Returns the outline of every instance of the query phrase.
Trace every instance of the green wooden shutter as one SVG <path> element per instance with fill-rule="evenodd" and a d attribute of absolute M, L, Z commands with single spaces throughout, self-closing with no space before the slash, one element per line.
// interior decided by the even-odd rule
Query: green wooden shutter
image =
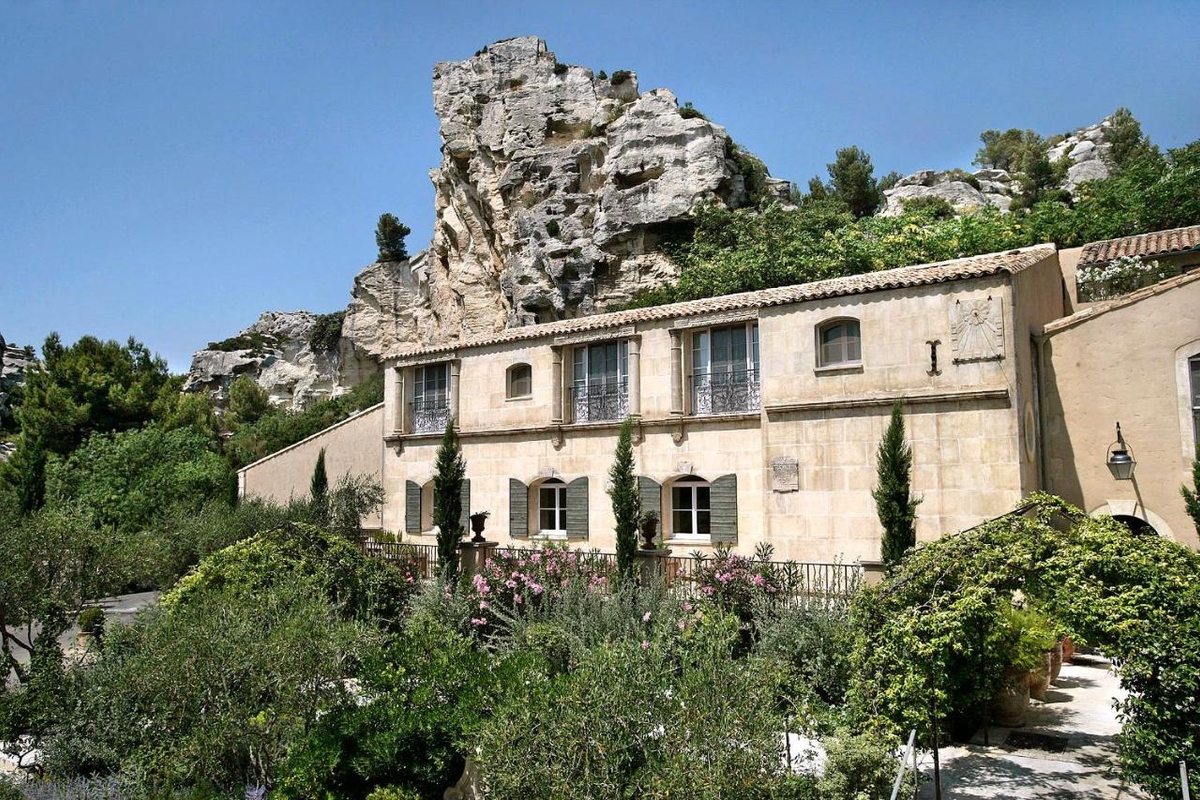
<path fill-rule="evenodd" d="M 407 480 L 405 490 L 405 532 L 410 533 L 421 533 L 421 501 L 422 495 L 421 486 L 413 481 Z"/>
<path fill-rule="evenodd" d="M 527 486 L 522 481 L 510 477 L 509 484 L 509 537 L 519 538 L 528 537 L 529 519 L 528 507 L 529 491 Z"/>
<path fill-rule="evenodd" d="M 661 484 L 648 477 L 639 475 L 638 484 L 640 499 L 640 510 L 642 514 L 652 510 L 659 515 L 660 521 L 662 516 L 661 501 Z"/>
<path fill-rule="evenodd" d="M 464 531 L 470 532 L 471 528 L 469 517 L 471 513 L 470 502 L 470 479 L 464 478 L 462 482 L 460 494 L 461 504 L 461 510 L 459 523 Z"/>
<path fill-rule="evenodd" d="M 588 539 L 588 478 L 580 477 L 568 483 L 566 491 L 566 525 L 568 538 L 579 539 Z"/>
<path fill-rule="evenodd" d="M 737 474 L 727 474 L 719 477 L 711 483 L 710 493 L 711 525 L 711 538 L 712 542 L 736 543 L 738 538 L 737 507 Z"/>

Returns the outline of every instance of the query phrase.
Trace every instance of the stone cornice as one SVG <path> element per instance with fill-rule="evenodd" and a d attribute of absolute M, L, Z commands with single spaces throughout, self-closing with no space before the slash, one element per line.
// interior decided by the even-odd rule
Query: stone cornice
<path fill-rule="evenodd" d="M 764 407 L 768 415 L 882 407 L 887 407 L 899 401 L 906 405 L 923 405 L 939 403 L 978 403 L 1002 401 L 1007 405 L 1011 404 L 1008 390 L 1003 388 L 990 390 L 972 390 L 903 395 L 899 394 L 875 397 L 853 398 L 828 401 L 814 401 L 785 404 L 772 404 Z"/>

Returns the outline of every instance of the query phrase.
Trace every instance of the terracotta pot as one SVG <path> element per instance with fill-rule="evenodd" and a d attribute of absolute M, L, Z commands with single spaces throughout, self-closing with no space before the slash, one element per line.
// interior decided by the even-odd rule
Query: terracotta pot
<path fill-rule="evenodd" d="M 1050 682 L 1056 682 L 1059 676 L 1063 662 L 1063 651 L 1062 642 L 1056 644 L 1054 648 L 1050 653 Z"/>
<path fill-rule="evenodd" d="M 1006 727 L 1020 727 L 1024 725 L 1030 696 L 1028 671 L 1008 666 L 1004 673 L 999 690 L 993 700 L 994 722 L 998 725 Z"/>
<path fill-rule="evenodd" d="M 1062 650 L 1062 659 L 1065 664 L 1071 661 L 1076 650 L 1073 640 L 1068 636 L 1064 636 L 1061 642 Z"/>
<path fill-rule="evenodd" d="M 1048 689 L 1051 681 L 1050 677 L 1051 667 L 1050 661 L 1051 657 L 1049 653 L 1047 653 L 1041 665 L 1028 673 L 1029 691 L 1032 698 L 1040 701 L 1045 702 Z"/>

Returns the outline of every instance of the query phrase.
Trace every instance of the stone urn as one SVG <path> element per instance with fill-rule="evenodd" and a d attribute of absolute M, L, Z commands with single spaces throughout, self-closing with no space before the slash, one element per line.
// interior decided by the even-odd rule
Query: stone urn
<path fill-rule="evenodd" d="M 1061 641 L 1062 651 L 1062 659 L 1063 663 L 1070 663 L 1076 650 L 1073 640 L 1070 636 L 1064 636 Z"/>
<path fill-rule="evenodd" d="M 644 550 L 656 550 L 657 546 L 656 542 L 658 525 L 658 514 L 650 510 L 641 516 L 640 523 L 640 534 L 643 540 L 644 540 L 640 548 Z"/>
<path fill-rule="evenodd" d="M 1049 670 L 1049 678 L 1050 682 L 1057 682 L 1064 659 L 1064 651 L 1062 642 L 1058 642 L 1049 654 L 1050 663 Z"/>
<path fill-rule="evenodd" d="M 1051 681 L 1051 653 L 1047 653 L 1039 666 L 1029 671 L 1028 675 L 1029 691 L 1031 698 L 1045 702 Z"/>
<path fill-rule="evenodd" d="M 486 520 L 491 512 L 484 511 L 471 514 L 469 517 L 473 534 L 471 541 L 476 543 L 486 541 L 483 535 L 485 528 Z"/>
<path fill-rule="evenodd" d="M 1025 719 L 1030 697 L 1029 682 L 1029 670 L 1009 666 L 1005 669 L 999 689 L 993 700 L 994 714 L 994 722 L 998 725 L 1006 727 L 1022 727 L 1025 723 Z"/>

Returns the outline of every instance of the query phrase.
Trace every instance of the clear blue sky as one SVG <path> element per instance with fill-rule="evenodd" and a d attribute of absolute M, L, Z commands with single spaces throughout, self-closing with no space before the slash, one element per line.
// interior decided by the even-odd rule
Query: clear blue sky
<path fill-rule="evenodd" d="M 1048 136 L 1097 121 L 1119 106 L 1129 106 L 1156 142 L 1168 148 L 1200 138 L 1200 18 L 1196 2 L 1051 4 L 1040 2 L 587 2 L 175 2 L 83 2 L 0 0 L 0 331 L 10 342 L 39 345 L 52 330 L 71 343 L 84 333 L 123 340 L 132 334 L 168 359 L 173 371 L 186 371 L 192 350 L 241 330 L 265 310 L 332 311 L 346 306 L 354 274 L 374 257 L 374 221 L 389 210 L 411 225 L 410 252 L 427 245 L 434 214 L 428 172 L 440 160 L 430 81 L 434 62 L 467 58 L 487 43 L 517 35 L 540 35 L 563 63 L 637 71 L 642 90 L 665 86 L 728 128 L 733 137 L 765 160 L 775 175 L 801 182 L 823 170 L 837 148 L 856 143 L 872 155 L 877 173 L 968 166 L 985 128 L 1030 127 Z"/>

